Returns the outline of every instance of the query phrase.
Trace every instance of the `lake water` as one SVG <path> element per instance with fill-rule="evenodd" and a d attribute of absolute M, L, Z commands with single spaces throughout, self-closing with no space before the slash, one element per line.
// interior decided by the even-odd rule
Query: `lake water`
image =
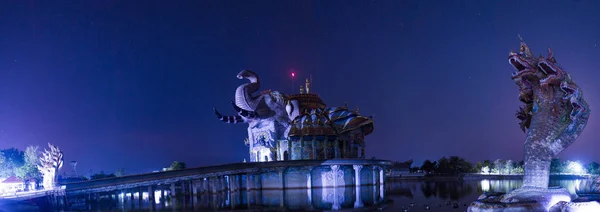
<path fill-rule="evenodd" d="M 88 201 L 84 198 L 69 197 L 72 210 L 95 211 L 128 211 L 141 209 L 147 211 L 153 202 L 156 211 L 190 211 L 221 210 L 269 211 L 294 210 L 311 210 L 315 211 L 332 210 L 371 211 L 375 210 L 394 211 L 437 211 L 465 211 L 469 204 L 485 191 L 508 192 L 521 186 L 522 182 L 518 180 L 442 181 L 412 181 L 390 180 L 383 186 L 371 186 L 336 188 L 277 190 L 230 192 L 213 195 L 202 194 L 196 199 L 190 197 L 191 195 L 176 194 L 183 198 L 171 199 L 168 190 L 164 191 L 166 198 L 161 198 L 161 191 L 156 191 L 154 200 L 149 200 L 147 192 L 143 192 L 141 202 L 137 193 L 126 193 L 109 195 L 105 194 L 100 195 L 99 201 Z M 551 186 L 560 186 L 566 188 L 573 194 L 577 191 L 581 180 L 551 180 Z M 29 201 L 26 206 L 11 204 L 0 204 L 0 211 L 13 211 L 18 207 L 19 211 L 26 208 L 35 211 L 31 206 L 36 205 Z"/>
<path fill-rule="evenodd" d="M 392 211 L 402 211 L 407 208 L 410 211 L 465 211 L 471 202 L 476 199 L 484 192 L 508 192 L 522 186 L 522 180 L 486 180 L 460 181 L 403 181 L 395 180 L 388 182 L 386 188 L 387 200 L 392 201 L 385 209 Z M 558 186 L 566 188 L 572 194 L 576 193 L 582 180 L 577 179 L 575 180 L 550 180 L 550 186 Z M 431 210 L 425 210 L 428 205 Z"/>

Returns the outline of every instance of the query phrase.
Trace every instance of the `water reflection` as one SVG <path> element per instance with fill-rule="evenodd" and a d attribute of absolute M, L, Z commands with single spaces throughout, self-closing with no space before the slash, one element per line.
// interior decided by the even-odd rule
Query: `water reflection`
<path fill-rule="evenodd" d="M 211 210 L 272 210 L 276 211 L 287 210 L 340 210 L 356 208 L 378 208 L 388 211 L 402 211 L 406 209 L 413 211 L 449 211 L 466 210 L 469 204 L 484 192 L 508 192 L 522 186 L 522 180 L 497 180 L 463 181 L 450 180 L 444 181 L 412 181 L 390 180 L 383 186 L 371 186 L 331 188 L 298 189 L 278 190 L 260 190 L 228 192 L 223 192 L 215 194 L 202 193 L 195 197 L 190 192 L 172 195 L 170 189 L 154 191 L 154 195 L 150 195 L 146 192 L 141 192 L 141 200 L 138 192 L 125 193 L 104 193 L 69 197 L 69 202 L 72 210 L 86 210 L 90 211 L 107 210 L 147 210 L 152 209 L 157 211 L 172 210 L 198 211 Z M 566 188 L 573 194 L 578 191 L 581 180 L 550 180 L 550 186 L 558 186 Z"/>
<path fill-rule="evenodd" d="M 356 208 L 373 207 L 383 202 L 385 193 L 383 186 L 362 186 L 359 187 L 319 188 L 308 189 L 262 190 L 223 192 L 215 194 L 204 193 L 195 197 L 189 193 L 172 195 L 170 190 L 157 190 L 150 201 L 148 192 L 142 192 L 141 200 L 138 192 L 126 193 L 104 193 L 73 196 L 69 198 L 72 210 L 138 210 L 142 209 L 147 210 L 151 209 L 158 210 L 192 210 L 197 211 L 221 209 L 232 210 L 245 210 L 250 209 L 271 210 L 338 210 L 350 208 Z M 89 198 L 96 195 L 98 198 Z"/>
<path fill-rule="evenodd" d="M 393 180 L 386 183 L 386 199 L 388 199 L 394 202 L 386 207 L 389 211 L 401 211 L 405 209 L 411 209 L 408 211 L 462 211 L 466 210 L 469 204 L 484 192 L 509 192 L 522 186 L 522 180 L 487 180 L 459 181 L 455 180 L 437 181 L 409 181 Z M 579 191 L 579 185 L 582 180 L 550 180 L 550 186 L 558 186 L 566 188 L 572 195 Z"/>

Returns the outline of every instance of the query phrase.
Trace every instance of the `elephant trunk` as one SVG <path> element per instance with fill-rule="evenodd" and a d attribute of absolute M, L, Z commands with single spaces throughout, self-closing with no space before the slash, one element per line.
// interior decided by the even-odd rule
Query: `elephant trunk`
<path fill-rule="evenodd" d="M 262 96 L 254 96 L 253 93 L 257 92 L 260 87 L 260 80 L 257 74 L 249 70 L 243 70 L 236 76 L 240 79 L 247 79 L 251 82 L 239 86 L 236 90 L 235 99 L 235 105 L 242 109 L 249 111 L 255 111 L 255 110 L 262 99 Z"/>

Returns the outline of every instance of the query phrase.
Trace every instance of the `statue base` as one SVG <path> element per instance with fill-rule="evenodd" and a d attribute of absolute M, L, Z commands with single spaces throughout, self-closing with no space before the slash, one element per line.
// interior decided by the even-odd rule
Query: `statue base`
<path fill-rule="evenodd" d="M 507 194 L 505 193 L 485 193 L 482 195 L 469 206 L 468 211 L 471 212 L 509 212 L 518 211 L 548 211 L 553 206 L 562 201 L 567 202 L 571 202 L 571 195 L 565 188 L 557 187 L 544 188 L 530 187 L 523 187 L 518 189 L 514 190 Z"/>
<path fill-rule="evenodd" d="M 570 212 L 579 211 L 600 211 L 600 205 L 598 196 L 594 195 L 583 196 L 572 201 L 571 194 L 565 188 L 557 187 L 544 188 L 528 187 L 525 187 L 514 190 L 508 194 L 497 192 L 488 192 L 483 194 L 469 206 L 468 211 L 471 212 L 512 212 L 529 211 L 552 212 L 561 212 L 566 211 Z"/>

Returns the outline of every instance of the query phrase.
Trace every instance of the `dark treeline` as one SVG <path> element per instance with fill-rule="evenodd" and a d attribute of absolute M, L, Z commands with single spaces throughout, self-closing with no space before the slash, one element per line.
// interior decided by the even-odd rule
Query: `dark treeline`
<path fill-rule="evenodd" d="M 40 164 L 41 149 L 37 146 L 28 146 L 24 151 L 14 148 L 0 149 L 0 178 L 7 178 L 13 176 L 25 181 L 34 181 L 39 184 L 42 180 L 42 175 L 38 169 L 38 165 Z M 124 176 L 127 174 L 124 169 L 120 168 L 112 173 L 105 173 L 104 171 L 84 177 L 85 176 L 70 176 L 65 173 L 61 176 L 58 176 L 59 180 L 67 182 L 71 181 L 92 180 Z M 185 169 L 186 167 L 186 163 L 175 161 L 168 167 L 163 169 L 162 171 L 167 171 Z"/>
<path fill-rule="evenodd" d="M 425 160 L 421 166 L 415 166 L 411 168 L 411 172 L 422 172 L 429 175 L 456 175 L 464 173 L 497 174 L 509 175 L 514 174 L 524 174 L 524 161 L 518 161 L 497 159 L 493 161 L 491 160 L 486 160 L 478 162 L 474 164 L 458 156 L 453 156 L 447 157 L 445 156 L 436 161 Z M 582 164 L 577 161 L 573 161 L 567 160 L 563 161 L 558 158 L 556 158 L 551 161 L 551 174 L 600 174 L 600 164 L 593 162 Z"/>

